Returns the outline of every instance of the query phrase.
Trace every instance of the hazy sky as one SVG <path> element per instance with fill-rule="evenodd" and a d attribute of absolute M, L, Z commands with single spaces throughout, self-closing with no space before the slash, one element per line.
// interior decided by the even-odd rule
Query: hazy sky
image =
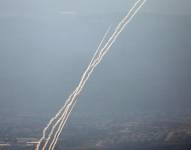
<path fill-rule="evenodd" d="M 44 0 L 0 0 L 0 112 L 8 110 L 24 113 L 25 112 L 42 112 L 51 114 L 57 110 L 78 82 L 81 74 L 89 61 L 106 29 L 110 25 L 115 26 L 117 21 L 122 17 L 120 12 L 126 12 L 135 0 Z M 79 99 L 78 107 L 80 112 L 95 112 L 99 113 L 106 112 L 130 111 L 135 109 L 152 110 L 160 109 L 171 110 L 177 110 L 177 107 L 184 108 L 191 105 L 190 99 L 191 97 L 191 70 L 190 66 L 191 62 L 191 41 L 191 23 L 190 19 L 191 11 L 191 0 L 149 0 L 141 11 L 129 25 L 122 34 L 102 63 L 96 70 Z M 70 17 L 78 14 L 82 14 L 76 17 Z M 143 12 L 152 12 L 150 13 L 141 13 Z"/>
<path fill-rule="evenodd" d="M 0 14 L 1 16 L 8 15 L 17 15 L 46 14 L 52 14 L 56 13 L 60 11 L 73 11 L 77 13 L 89 13 L 112 12 L 116 12 L 127 11 L 127 9 L 131 6 L 134 1 L 135 0 L 53 0 L 16 0 L 18 1 L 12 0 L 0 0 Z M 189 0 L 148 0 L 147 4 L 144 9 L 144 11 L 147 11 L 157 13 L 163 13 L 184 14 L 190 14 L 191 12 L 191 1 Z"/>

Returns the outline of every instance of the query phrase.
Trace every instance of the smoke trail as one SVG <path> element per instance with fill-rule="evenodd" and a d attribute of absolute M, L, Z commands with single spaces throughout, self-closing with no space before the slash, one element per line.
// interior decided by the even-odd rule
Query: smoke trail
<path fill-rule="evenodd" d="M 144 4 L 147 1 L 145 0 L 138 0 L 133 6 L 130 10 L 129 12 L 120 23 L 119 23 L 114 32 L 106 44 L 103 48 L 104 50 L 101 57 L 103 57 L 107 52 L 116 40 L 119 35 L 123 30 L 126 26 L 133 18 Z M 136 9 L 135 10 L 135 11 L 132 10 Z M 100 57 L 99 61 L 101 59 Z"/>
<path fill-rule="evenodd" d="M 68 118 L 70 115 L 73 109 L 73 108 L 75 105 L 77 101 L 75 100 L 72 105 L 71 108 L 66 116 L 62 121 L 57 131 L 54 136 L 54 138 L 49 147 L 48 150 L 54 149 L 57 142 L 60 134 L 61 134 L 63 126 L 65 126 L 66 122 L 68 119 Z"/>
<path fill-rule="evenodd" d="M 55 145 L 62 130 L 76 102 L 75 98 L 79 95 L 89 77 L 95 68 L 101 61 L 103 58 L 103 57 L 108 51 L 112 45 L 116 40 L 116 39 L 123 30 L 125 27 L 131 20 L 141 7 L 142 7 L 146 0 L 141 0 L 137 1 L 129 12 L 125 17 L 119 24 L 116 28 L 115 31 L 103 48 L 100 50 L 99 55 L 97 59 L 95 59 L 98 52 L 96 53 L 95 54 L 89 65 L 87 69 L 83 75 L 81 81 L 79 85 L 76 89 L 71 95 L 65 104 L 62 110 L 62 107 L 61 110 L 57 113 L 55 117 L 51 119 L 51 120 L 45 129 L 44 135 L 43 138 L 45 138 L 45 134 L 50 125 L 52 125 L 53 121 L 59 118 L 55 125 L 53 126 L 57 127 L 57 124 L 60 123 L 59 127 L 56 132 L 54 136 L 54 138 L 50 145 L 49 150 L 50 150 L 52 146 L 52 149 L 54 149 Z M 136 10 L 133 12 L 134 8 Z M 64 111 L 62 116 L 62 111 Z M 137 4 L 141 3 L 140 4 L 140 5 Z M 38 146 L 37 150 L 39 148 Z M 132 12 L 132 16 L 131 14 Z M 87 78 L 86 76 L 87 74 Z M 59 117 L 60 115 L 60 119 Z M 60 122 L 61 120 L 61 124 Z M 99 48 L 98 49 L 99 51 Z M 42 143 L 42 140 L 41 141 Z"/>
<path fill-rule="evenodd" d="M 91 59 L 90 63 L 85 71 L 82 76 L 79 84 L 69 97 L 66 101 L 64 105 L 58 112 L 55 116 L 55 117 L 52 118 L 43 130 L 43 135 L 40 139 L 36 147 L 36 150 L 40 150 L 39 149 L 43 141 L 43 139 L 44 141 L 46 137 L 46 133 L 50 126 L 52 126 L 52 125 L 57 118 L 60 118 L 58 117 L 62 114 L 62 110 L 63 112 L 70 101 L 71 99 L 80 88 L 82 83 L 83 83 L 83 81 L 85 78 L 87 74 L 89 69 L 92 67 L 92 62 L 93 64 L 94 60 L 99 53 L 100 48 L 105 40 L 106 38 L 106 37 L 111 29 L 111 26 L 109 26 L 102 39 L 95 53 L 94 54 L 93 58 Z M 50 138 L 49 136 L 48 139 Z M 46 141 L 46 143 L 45 146 L 47 143 Z"/>
<path fill-rule="evenodd" d="M 100 49 L 103 43 L 111 28 L 111 25 L 107 30 L 99 46 L 98 47 L 97 52 L 95 53 L 93 58 L 89 65 L 90 66 L 86 69 L 90 69 L 85 71 L 88 71 L 86 72 L 87 74 L 86 78 L 84 78 L 84 80 L 81 84 L 81 86 L 79 90 L 75 93 L 74 97 L 73 97 L 68 105 L 72 105 L 71 107 L 73 108 L 74 103 L 76 103 L 76 97 L 79 95 L 85 85 L 85 84 L 89 78 L 90 75 L 93 70 L 92 70 L 94 67 L 96 61 L 97 61 L 100 56 L 102 52 L 102 48 L 100 51 Z M 69 115 L 64 112 L 62 116 L 61 116 L 52 129 L 54 130 L 53 128 L 57 128 L 56 127 L 60 121 L 64 122 L 66 118 L 68 118 Z M 49 147 L 50 150 L 50 148 L 54 142 L 54 141 L 57 136 L 56 136 L 58 132 L 61 127 L 62 123 L 60 123 L 59 128 L 54 136 L 54 138 L 51 143 Z M 53 130 L 51 134 L 53 134 L 54 131 Z M 97 57 L 98 57 L 97 59 L 95 56 L 98 55 Z M 46 146 L 47 144 L 49 142 L 46 142 Z M 72 101 L 74 101 L 75 99 L 75 102 Z"/>
<path fill-rule="evenodd" d="M 71 102 L 67 103 L 67 105 L 71 105 L 70 104 L 73 100 L 78 94 L 79 93 L 80 93 L 82 88 L 84 88 L 81 86 L 84 86 L 84 80 L 88 80 L 85 78 L 87 78 L 86 76 L 88 75 L 88 71 L 93 67 L 92 65 L 96 59 L 96 56 L 99 55 L 100 47 L 101 47 L 103 43 L 111 28 L 111 26 L 109 26 L 103 37 L 101 42 L 98 47 L 93 57 L 90 62 L 90 63 L 84 73 L 77 88 L 76 89 L 73 95 L 70 96 L 68 100 Z M 44 150 L 48 143 L 54 131 L 54 130 L 57 126 L 61 120 L 63 117 L 64 119 L 66 109 L 63 113 L 63 114 L 57 121 L 53 126 L 45 144 L 44 143 L 43 150 Z"/>
<path fill-rule="evenodd" d="M 64 105 L 59 111 L 54 118 L 51 119 L 47 125 L 43 130 L 43 135 L 40 139 L 36 147 L 36 150 L 39 150 L 41 144 L 46 137 L 46 133 L 49 128 L 58 117 L 59 119 L 59 116 L 63 110 L 64 110 L 68 103 L 68 101 L 66 101 L 66 103 Z M 68 99 L 69 100 L 71 96 L 72 98 L 72 94 L 73 96 L 74 94 L 76 91 L 76 90 L 74 91 L 73 92 Z"/>
<path fill-rule="evenodd" d="M 100 63 L 103 58 L 103 57 L 108 51 L 112 45 L 116 40 L 119 35 L 123 30 L 125 27 L 133 18 L 139 10 L 144 4 L 147 1 L 145 0 L 141 0 L 137 1 L 129 12 L 121 22 L 120 22 L 115 31 L 109 40 L 106 44 L 101 51 L 100 56 L 99 54 L 99 59 L 95 60 L 94 63 L 92 70 L 90 71 L 88 75 L 90 76 L 93 71 L 98 64 Z M 71 111 L 66 116 L 66 118 L 64 114 L 62 121 L 56 133 L 55 134 L 54 138 L 51 144 L 50 145 L 49 150 L 51 150 L 51 146 L 53 150 L 57 141 L 59 136 L 66 122 L 69 115 L 72 110 L 71 108 Z M 70 101 L 72 102 L 75 98 L 77 95 Z M 77 93 L 78 94 L 80 93 L 82 89 Z M 136 9 L 135 10 L 135 11 L 132 10 Z M 87 79 L 88 80 L 89 76 Z M 86 80 L 84 83 L 85 84 Z"/>

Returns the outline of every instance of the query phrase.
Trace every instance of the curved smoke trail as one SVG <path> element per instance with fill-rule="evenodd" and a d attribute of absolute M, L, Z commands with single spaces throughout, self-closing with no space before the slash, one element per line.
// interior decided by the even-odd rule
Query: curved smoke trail
<path fill-rule="evenodd" d="M 95 61 L 94 67 L 92 69 L 89 74 L 89 76 L 90 76 L 93 71 L 98 64 L 100 63 L 104 56 L 108 51 L 112 45 L 116 40 L 119 35 L 123 30 L 125 27 L 132 19 L 138 11 L 143 5 L 145 3 L 141 3 L 139 6 L 134 8 L 135 9 L 136 9 L 133 13 L 132 12 L 128 14 L 131 16 L 129 17 L 128 15 L 125 19 L 124 23 L 119 26 L 118 30 L 116 30 L 116 33 L 114 33 L 111 39 L 111 42 L 106 43 L 106 46 L 103 47 L 102 52 L 100 55 L 101 55 L 99 59 L 96 60 L 98 61 Z M 58 140 L 59 136 L 60 135 L 63 128 L 70 114 L 68 114 L 67 118 L 64 118 L 61 125 L 59 127 L 55 135 L 56 139 L 53 139 L 52 143 L 50 145 L 48 150 L 53 150 Z M 140 2 L 135 5 L 137 6 Z M 89 77 L 86 79 L 88 80 Z M 133 11 L 133 10 L 134 9 L 130 10 Z M 72 111 L 68 112 L 71 113 L 71 112 Z M 132 15 L 130 14 L 132 13 L 132 14 Z"/>
<path fill-rule="evenodd" d="M 93 63 L 97 60 L 96 55 L 97 55 L 101 52 L 98 51 L 100 51 L 100 47 L 101 47 L 103 43 L 111 28 L 111 26 L 109 26 L 106 32 L 103 37 L 101 42 L 98 47 L 90 63 L 84 73 L 77 88 L 76 89 L 74 94 L 70 97 L 69 96 L 69 101 L 71 101 L 67 104 L 69 108 L 70 104 L 71 105 L 70 103 L 76 98 L 83 88 L 85 84 L 84 85 L 84 81 L 87 81 L 87 77 L 89 73 L 88 73 L 91 68 L 93 67 Z M 63 117 L 64 119 L 65 115 L 67 115 L 64 110 L 63 114 L 57 121 L 53 126 L 45 144 L 44 143 L 43 150 L 44 150 L 48 143 L 54 131 L 54 130 L 62 119 Z"/>
<path fill-rule="evenodd" d="M 80 93 L 85 85 L 85 84 L 94 70 L 97 65 L 101 62 L 104 56 L 109 50 L 110 48 L 116 40 L 119 35 L 130 21 L 131 21 L 136 14 L 144 4 L 147 1 L 145 0 L 138 0 L 133 6 L 130 10 L 128 14 L 124 17 L 120 23 L 119 23 L 114 32 L 105 45 L 99 52 L 99 50 L 102 44 L 102 41 L 96 52 L 89 65 L 86 70 L 82 76 L 82 77 L 79 84 L 72 94 L 70 95 L 65 104 L 59 111 L 56 115 L 56 116 L 52 118 L 48 124 L 44 129 L 43 131 L 43 135 L 38 144 L 36 148 L 36 150 L 38 150 L 42 142 L 46 137 L 46 133 L 50 126 L 53 125 L 52 129 L 46 142 L 44 146 L 43 145 L 43 150 L 45 149 L 49 141 L 50 141 L 53 135 L 53 138 L 49 147 L 49 150 L 53 150 L 56 144 L 64 126 L 65 126 L 67 120 L 76 102 L 76 98 Z M 54 121 L 57 119 L 58 119 L 55 124 Z M 97 53 L 98 54 L 100 55 L 97 56 Z M 57 128 L 55 127 L 60 126 Z M 55 131 L 55 135 L 54 133 Z"/>
<path fill-rule="evenodd" d="M 68 104 L 73 96 L 74 96 L 77 91 L 79 91 L 80 88 L 89 70 L 93 65 L 91 64 L 95 61 L 93 60 L 96 60 L 96 57 L 99 53 L 100 48 L 103 44 L 104 40 L 105 42 L 106 37 L 111 29 L 111 26 L 109 26 L 102 39 L 95 53 L 94 54 L 93 58 L 91 59 L 90 63 L 85 71 L 82 76 L 80 80 L 80 82 L 76 88 L 68 98 L 65 103 L 64 105 L 58 112 L 49 122 L 43 130 L 43 135 L 40 139 L 36 147 L 36 150 L 40 150 L 39 149 L 43 141 L 43 139 L 44 141 L 46 137 L 46 133 L 49 128 L 53 123 L 54 125 L 54 121 L 58 118 L 61 118 L 59 117 L 65 109 Z M 48 139 L 50 139 L 50 137 L 48 137 L 45 144 L 46 146 L 47 144 Z M 44 146 L 43 146 L 44 148 L 43 149 L 46 147 Z"/>

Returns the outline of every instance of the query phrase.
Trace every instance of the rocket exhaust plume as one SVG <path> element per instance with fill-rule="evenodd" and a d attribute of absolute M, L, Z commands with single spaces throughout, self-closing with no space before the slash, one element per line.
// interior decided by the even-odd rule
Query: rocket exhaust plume
<path fill-rule="evenodd" d="M 66 106 L 67 106 L 71 99 L 75 94 L 78 90 L 78 88 L 79 90 L 82 84 L 83 86 L 83 82 L 87 75 L 89 70 L 93 65 L 92 64 L 96 58 L 96 57 L 99 53 L 100 48 L 105 40 L 106 38 L 106 37 L 111 29 L 111 26 L 109 26 L 107 30 L 102 39 L 102 40 L 99 45 L 95 53 L 94 54 L 93 58 L 91 59 L 90 63 L 85 71 L 82 76 L 80 82 L 76 88 L 68 98 L 65 103 L 64 105 L 55 116 L 56 117 L 51 118 L 51 119 L 47 125 L 43 130 L 43 135 L 39 141 L 36 147 L 36 150 L 39 150 L 41 143 L 42 145 L 43 139 L 44 141 L 46 137 L 46 133 L 49 128 L 49 127 L 53 125 L 55 120 L 58 119 L 63 111 L 64 109 L 65 111 Z M 48 137 L 46 141 L 47 142 L 50 137 Z M 53 131 L 53 128 L 52 129 Z M 45 144 L 46 146 L 46 143 Z"/>
<path fill-rule="evenodd" d="M 45 128 L 44 128 L 42 137 L 40 139 L 36 147 L 36 150 L 40 149 L 44 150 L 48 148 L 48 150 L 54 150 L 55 147 L 59 137 L 76 103 L 76 99 L 79 94 L 80 94 L 89 78 L 97 66 L 102 60 L 111 47 L 113 45 L 120 34 L 123 31 L 126 26 L 133 18 L 144 4 L 147 0 L 138 0 L 133 6 L 125 17 L 121 20 L 108 40 L 104 46 L 102 46 L 108 33 L 110 29 L 110 26 L 109 28 L 105 34 L 103 38 L 87 68 L 83 74 L 80 81 L 78 85 L 66 101 L 64 105 L 58 112 L 49 122 Z M 48 137 L 45 136 L 49 135 L 48 136 Z"/>

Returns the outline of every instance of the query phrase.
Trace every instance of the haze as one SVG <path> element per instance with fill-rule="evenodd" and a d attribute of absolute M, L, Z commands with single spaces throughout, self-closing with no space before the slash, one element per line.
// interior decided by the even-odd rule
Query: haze
<path fill-rule="evenodd" d="M 81 75 L 92 56 L 105 31 L 110 24 L 115 25 L 127 11 L 134 1 L 120 0 L 116 1 L 104 0 L 83 0 L 73 1 L 59 0 L 55 1 L 35 0 L 31 1 L 27 0 L 0 0 L 0 113 L 4 114 L 15 115 L 33 114 L 45 116 L 52 116 L 63 103 L 65 99 L 73 89 L 78 82 Z M 75 115 L 82 116 L 88 112 L 90 116 L 106 114 L 106 117 L 115 115 L 120 116 L 135 111 L 146 112 L 165 111 L 173 113 L 177 112 L 183 112 L 191 106 L 190 97 L 191 99 L 191 70 L 190 66 L 191 62 L 191 45 L 190 41 L 191 37 L 191 23 L 190 19 L 191 11 L 191 2 L 188 0 L 150 0 L 120 37 L 101 65 L 97 68 L 95 73 L 88 83 L 78 102 Z"/>

